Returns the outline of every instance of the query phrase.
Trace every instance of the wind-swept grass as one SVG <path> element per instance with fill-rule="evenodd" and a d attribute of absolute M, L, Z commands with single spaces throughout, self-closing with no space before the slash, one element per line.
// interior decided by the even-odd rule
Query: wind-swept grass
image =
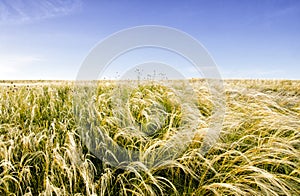
<path fill-rule="evenodd" d="M 0 85 L 0 195 L 300 195 L 300 81 L 240 80 L 224 81 L 226 98 L 226 111 L 219 141 L 205 154 L 201 153 L 202 143 L 211 123 L 214 103 L 205 82 L 201 80 L 192 80 L 191 84 L 195 92 L 192 101 L 196 101 L 198 114 L 185 115 L 181 102 L 169 89 L 163 86 L 151 84 L 141 85 L 129 94 L 129 90 L 116 91 L 119 85 L 112 82 L 99 82 L 94 91 L 89 92 L 92 103 L 81 101 L 86 110 L 74 103 L 77 91 L 73 83 L 61 82 L 39 82 L 37 86 L 29 82 L 2 81 Z M 156 150 L 164 146 L 172 136 L 187 129 L 186 119 L 195 121 L 197 127 L 192 136 L 193 141 L 175 156 L 170 156 L 164 151 Z M 106 140 L 133 153 L 130 162 L 115 160 L 114 164 L 109 163 L 118 152 L 107 148 L 107 144 L 101 144 L 95 140 L 104 137 L 103 133 L 109 136 Z M 88 124 L 92 140 L 88 140 L 82 135 L 84 127 L 77 121 Z M 116 92 L 126 93 L 128 102 L 118 102 Z M 107 159 L 99 159 L 99 152 L 106 153 Z M 85 112 L 92 108 L 94 112 Z"/>

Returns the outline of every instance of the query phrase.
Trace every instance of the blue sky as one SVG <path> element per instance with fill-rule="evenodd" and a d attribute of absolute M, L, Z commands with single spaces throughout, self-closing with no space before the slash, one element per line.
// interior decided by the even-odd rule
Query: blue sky
<path fill-rule="evenodd" d="M 44 1 L 0 0 L 0 79 L 75 79 L 81 64 L 92 48 L 103 39 L 115 32 L 138 25 L 162 25 L 176 28 L 189 34 L 201 42 L 213 57 L 223 78 L 259 78 L 282 79 L 300 79 L 300 1 L 280 0 L 236 0 L 213 1 L 207 0 L 167 1 L 139 1 L 135 0 L 129 1 L 122 0 L 118 1 L 76 0 L 61 1 L 53 0 Z M 188 77 L 194 77 L 189 71 L 188 64 L 178 59 L 178 68 L 182 74 Z M 149 52 L 151 57 L 144 58 L 155 58 L 160 56 L 159 50 L 154 51 L 146 50 L 142 53 Z M 127 56 L 133 58 L 141 54 L 137 52 Z M 120 68 L 111 69 L 111 75 Z M 127 69 L 126 61 L 122 69 Z M 174 60 L 168 63 L 173 64 L 175 58 L 169 58 Z M 164 53 L 164 57 L 169 55 Z"/>

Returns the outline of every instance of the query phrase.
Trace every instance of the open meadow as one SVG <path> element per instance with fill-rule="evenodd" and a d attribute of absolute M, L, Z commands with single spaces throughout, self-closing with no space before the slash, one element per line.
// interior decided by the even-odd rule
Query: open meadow
<path fill-rule="evenodd" d="M 147 165 L 139 160 L 150 160 L 156 147 L 162 144 L 179 131 L 183 131 L 184 120 L 181 107 L 168 89 L 158 85 L 141 85 L 129 98 L 128 109 L 131 118 L 141 128 L 123 129 L 121 125 L 127 124 L 127 116 L 115 111 L 113 95 L 117 85 L 111 81 L 99 81 L 96 91 L 91 93 L 96 113 L 81 113 L 74 105 L 74 96 L 77 92 L 73 82 L 63 81 L 0 81 L 0 195 L 169 195 L 300 195 L 300 81 L 280 80 L 225 80 L 225 113 L 218 141 L 205 154 L 201 152 L 201 145 L 212 120 L 214 104 L 204 80 L 192 80 L 199 117 L 199 124 L 188 146 L 177 156 Z M 97 138 L 90 145 L 82 135 L 82 128 L 77 118 L 85 123 L 89 122 L 90 130 L 100 130 L 108 135 L 109 140 L 128 150 L 138 151 L 140 157 L 128 163 L 118 162 L 113 165 L 97 156 L 97 148 L 103 144 L 98 141 L 99 135 L 89 136 Z M 155 110 L 155 114 L 151 113 L 151 106 L 156 102 L 163 106 L 163 110 Z M 114 151 L 104 152 L 114 156 Z M 149 121 L 158 116 L 154 123 Z M 93 151 L 88 147 L 93 145 Z"/>

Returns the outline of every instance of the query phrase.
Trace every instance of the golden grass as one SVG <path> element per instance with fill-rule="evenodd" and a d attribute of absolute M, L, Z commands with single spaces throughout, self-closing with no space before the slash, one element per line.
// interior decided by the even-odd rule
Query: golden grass
<path fill-rule="evenodd" d="M 183 109 L 178 99 L 167 89 L 162 86 L 144 85 L 130 96 L 129 105 L 115 109 L 118 103 L 114 97 L 117 86 L 111 82 L 99 82 L 96 92 L 89 92 L 92 98 L 94 111 L 89 113 L 89 102 L 85 103 L 86 110 L 74 107 L 74 96 L 77 92 L 73 83 L 63 81 L 46 83 L 39 81 L 39 85 L 34 85 L 28 81 L 2 81 L 0 87 L 0 195 L 300 195 L 300 81 L 274 80 L 224 80 L 226 99 L 226 110 L 220 137 L 216 144 L 205 154 L 201 153 L 201 145 L 210 125 L 214 103 L 204 80 L 194 80 L 190 82 L 196 94 L 197 107 L 200 115 L 193 115 L 185 118 L 197 117 L 197 129 L 192 137 L 193 141 L 185 149 L 172 156 L 156 149 L 165 144 L 176 132 L 185 131 Z M 114 165 L 98 157 L 97 151 L 93 151 L 89 148 L 98 149 L 104 148 L 96 141 L 82 136 L 82 122 L 89 126 L 94 138 L 102 138 L 101 133 L 106 133 L 112 143 L 117 144 L 128 150 L 137 151 L 137 157 L 131 162 L 116 161 Z M 111 148 L 107 156 L 111 160 L 118 152 Z M 153 104 L 156 106 L 153 114 Z"/>

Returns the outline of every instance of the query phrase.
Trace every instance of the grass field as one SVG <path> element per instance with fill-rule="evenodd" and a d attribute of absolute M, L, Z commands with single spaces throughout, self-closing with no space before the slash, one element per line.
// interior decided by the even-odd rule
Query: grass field
<path fill-rule="evenodd" d="M 141 161 L 133 161 L 128 163 L 118 162 L 114 166 L 95 155 L 100 144 L 96 140 L 90 145 L 82 135 L 82 127 L 78 120 L 89 125 L 91 130 L 100 130 L 109 136 L 110 141 L 129 150 L 137 150 L 141 160 L 150 160 L 156 147 L 166 143 L 176 132 L 185 130 L 182 108 L 170 91 L 162 86 L 145 85 L 138 88 L 130 97 L 128 108 L 131 120 L 140 125 L 139 129 L 123 129 L 123 125 L 130 122 L 121 110 L 115 111 L 113 98 L 116 86 L 113 82 L 100 82 L 92 96 L 96 113 L 78 113 L 78 108 L 74 107 L 74 96 L 76 92 L 73 82 L 57 81 L 0 81 L 0 195 L 169 195 L 300 195 L 300 81 L 276 80 L 224 80 L 226 107 L 224 119 L 220 136 L 215 145 L 204 154 L 200 151 L 203 140 L 210 124 L 214 106 L 209 90 L 203 80 L 192 80 L 191 84 L 195 90 L 199 121 L 193 140 L 179 155 L 154 164 L 146 165 Z M 164 109 L 151 113 L 152 103 L 159 103 Z M 89 146 L 93 146 L 94 151 L 90 151 Z M 150 130 L 159 130 L 154 132 L 146 133 Z M 93 136 L 99 139 L 99 134 Z"/>

